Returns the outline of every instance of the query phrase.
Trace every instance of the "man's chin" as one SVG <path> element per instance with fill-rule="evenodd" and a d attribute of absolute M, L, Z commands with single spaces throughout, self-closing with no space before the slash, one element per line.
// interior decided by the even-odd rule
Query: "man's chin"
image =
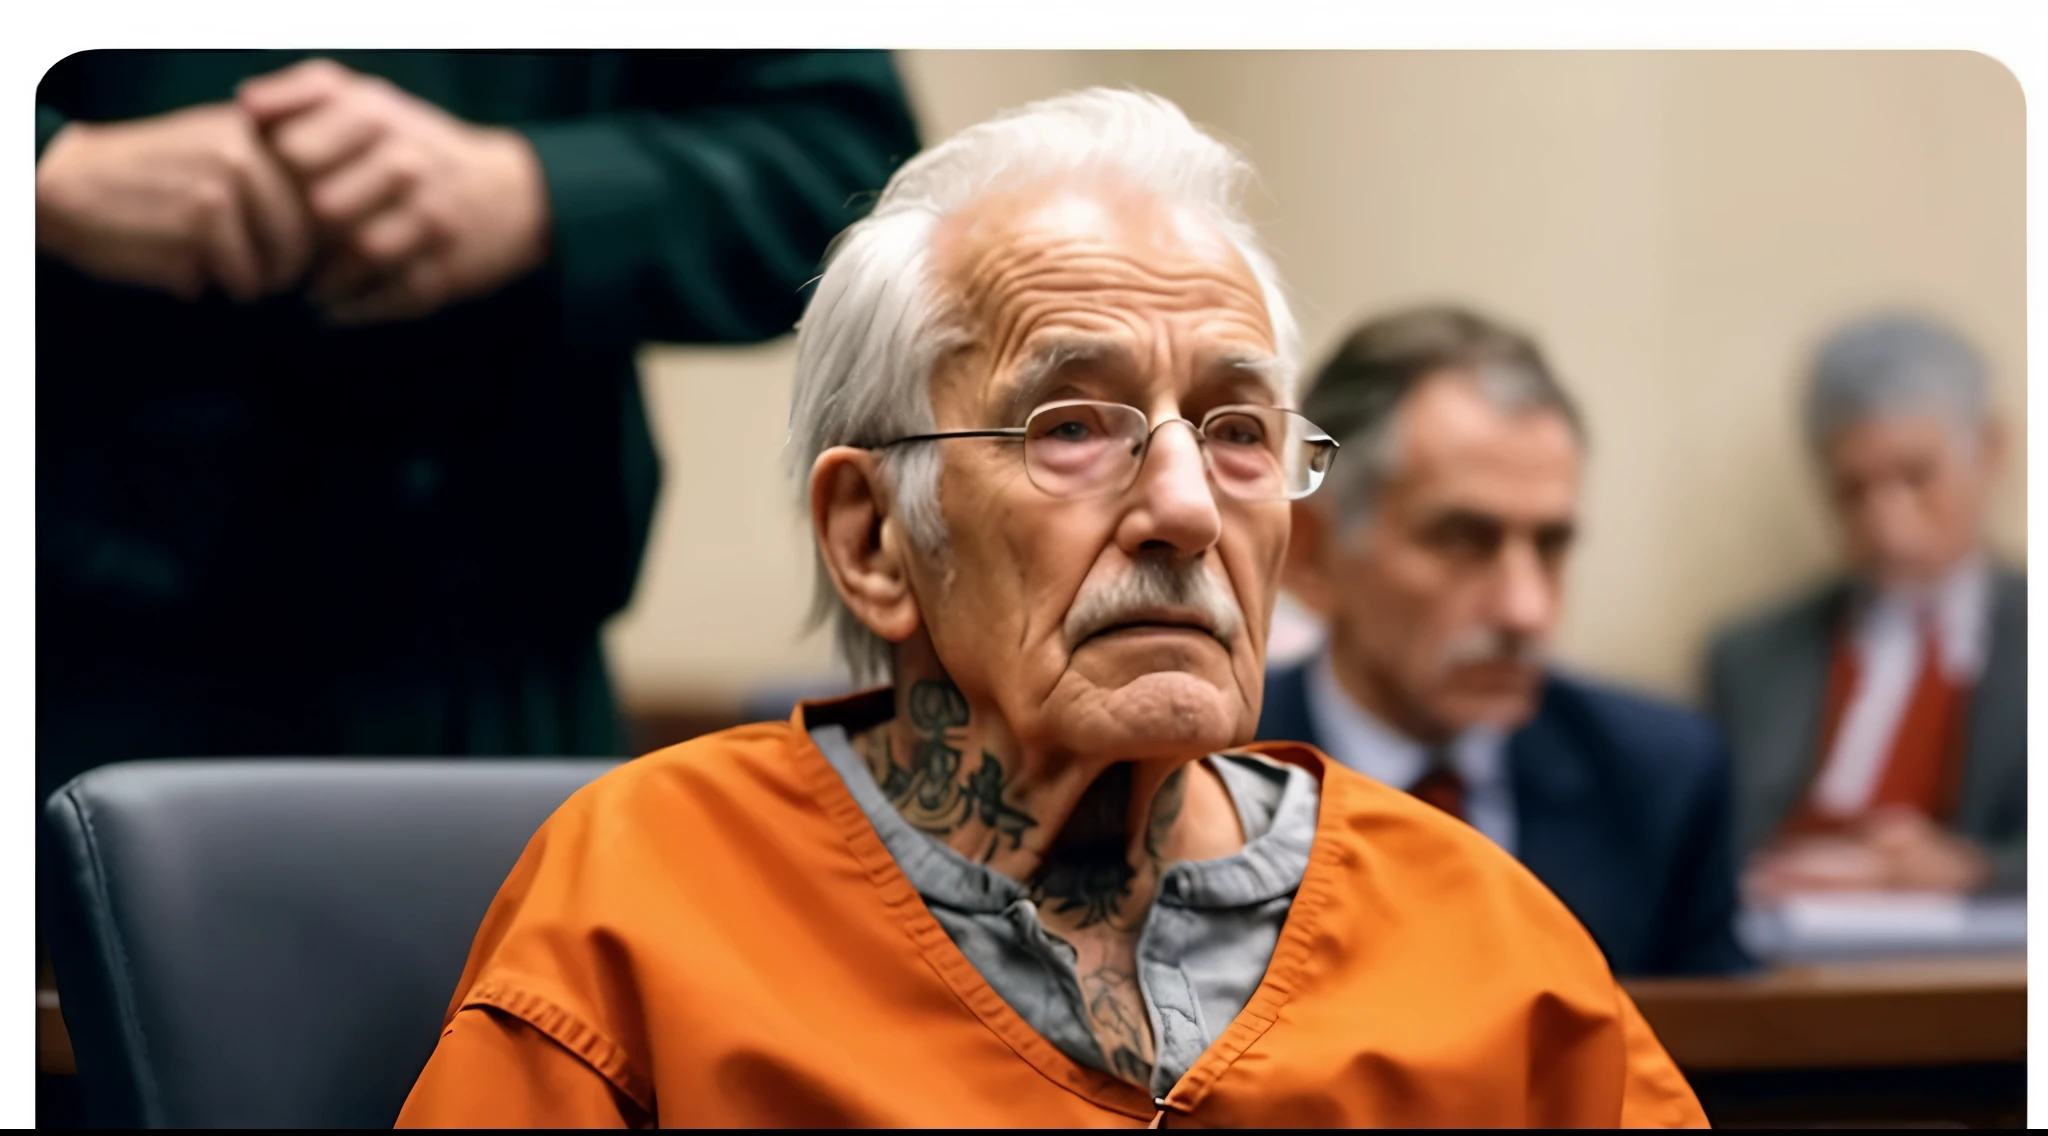
<path fill-rule="evenodd" d="M 1124 675 L 1070 674 L 1068 681 L 1086 683 L 1088 691 L 1071 690 L 1075 714 L 1065 730 L 1070 744 L 1083 752 L 1134 757 L 1181 751 L 1196 754 L 1229 747 L 1241 740 L 1248 714 L 1234 678 L 1208 675 L 1204 669 L 1157 669 Z"/>
<path fill-rule="evenodd" d="M 1509 668 L 1490 663 L 1484 675 L 1461 675 L 1439 698 L 1443 720 L 1458 723 L 1460 729 L 1479 725 L 1508 730 L 1521 725 L 1534 715 L 1541 686 L 1541 670 L 1525 667 Z"/>
<path fill-rule="evenodd" d="M 1939 563 L 1903 562 L 1888 562 L 1866 571 L 1865 575 L 1880 589 L 1910 591 L 1930 587 L 1940 582 L 1953 566 Z"/>

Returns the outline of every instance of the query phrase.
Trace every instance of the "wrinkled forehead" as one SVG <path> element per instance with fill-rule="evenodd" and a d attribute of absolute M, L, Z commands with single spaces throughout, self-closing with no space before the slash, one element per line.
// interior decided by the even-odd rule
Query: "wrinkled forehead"
<path fill-rule="evenodd" d="M 1357 468 L 1376 474 L 1385 494 L 1398 496 L 1424 511 L 1453 510 L 1481 514 L 1509 523 L 1565 518 L 1576 510 L 1583 459 L 1580 441 L 1570 421 L 1556 408 L 1502 399 L 1485 389 L 1473 371 L 1460 368 L 1442 370 L 1425 378 L 1396 411 L 1396 430 L 1379 463 L 1362 462 Z"/>
<path fill-rule="evenodd" d="M 1211 375 L 1263 391 L 1266 400 L 1279 401 L 1285 392 L 1260 280 L 1230 239 L 1194 210 L 1108 179 L 1070 177 L 989 196 L 949 218 L 934 239 L 934 264 L 976 354 L 990 366 L 980 374 L 1005 401 L 1031 400 L 1032 389 L 1075 367 L 1137 382 L 1157 379 L 1161 364 L 1200 382 Z"/>
<path fill-rule="evenodd" d="M 1976 456 L 1986 428 L 1982 424 L 1962 425 L 1958 416 L 1935 409 L 1903 407 L 1872 413 L 1840 425 L 1825 439 L 1823 454 L 1839 473 L 1852 473 L 1865 466 L 1918 461 L 1939 461 Z"/>

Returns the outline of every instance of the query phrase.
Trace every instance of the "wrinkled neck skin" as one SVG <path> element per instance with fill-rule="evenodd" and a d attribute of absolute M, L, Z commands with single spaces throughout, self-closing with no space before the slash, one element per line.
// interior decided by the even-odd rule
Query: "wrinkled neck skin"
<path fill-rule="evenodd" d="M 1141 1088 L 1149 1085 L 1156 1056 L 1155 1040 L 1138 977 L 1135 948 L 1164 871 L 1174 862 L 1224 857 L 1244 847 L 1242 825 L 1220 777 L 1195 753 L 1162 755 L 1148 760 L 1090 760 L 1086 755 L 1038 752 L 1021 744 L 993 709 L 977 709 L 947 675 L 921 634 L 896 652 L 895 717 L 853 735 L 854 745 L 894 806 L 910 823 L 967 857 L 1024 884 L 1045 928 L 1073 948 L 1075 972 L 1090 1030 L 1114 1075 Z"/>
<path fill-rule="evenodd" d="M 1162 873 L 1173 861 L 1227 856 L 1243 847 L 1242 829 L 1222 781 L 1193 752 L 1140 761 L 1091 760 L 1084 755 L 1035 751 L 1020 744 L 993 710 L 973 708 L 926 646 L 905 643 L 897 652 L 894 717 L 853 735 L 854 745 L 894 806 L 909 822 L 971 860 L 1027 885 L 1048 928 L 1079 930 L 1102 926 L 1135 933 L 1149 908 Z"/>

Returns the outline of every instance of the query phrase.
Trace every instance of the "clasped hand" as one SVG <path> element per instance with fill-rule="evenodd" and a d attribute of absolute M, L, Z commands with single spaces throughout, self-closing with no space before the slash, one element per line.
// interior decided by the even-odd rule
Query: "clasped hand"
<path fill-rule="evenodd" d="M 66 126 L 47 149 L 36 170 L 37 246 L 89 274 L 194 300 L 213 287 L 243 303 L 299 289 L 332 321 L 357 324 L 423 317 L 451 302 L 495 291 L 547 258 L 548 209 L 543 174 L 529 144 L 517 132 L 467 123 L 387 83 L 324 60 L 313 60 L 243 83 L 233 103 L 208 104 L 137 121 Z"/>
<path fill-rule="evenodd" d="M 1838 891 L 1895 890 L 1965 894 L 1981 889 L 1989 878 L 1989 858 L 1970 841 L 1950 833 L 1916 811 L 1887 809 L 1840 833 L 1801 836 L 1759 853 L 1745 874 L 1744 891 L 1751 903 L 1770 905 L 1805 893 Z"/>

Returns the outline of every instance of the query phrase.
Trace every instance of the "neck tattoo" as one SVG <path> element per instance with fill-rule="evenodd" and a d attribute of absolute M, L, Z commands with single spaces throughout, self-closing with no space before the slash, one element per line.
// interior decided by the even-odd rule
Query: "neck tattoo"
<path fill-rule="evenodd" d="M 1038 819 L 1004 799 L 1011 782 L 998 756 L 984 749 L 974 770 L 962 775 L 962 750 L 953 744 L 953 734 L 965 732 L 971 719 L 968 703 L 951 682 L 918 680 L 909 694 L 907 712 L 913 740 L 902 760 L 887 723 L 856 736 L 857 747 L 890 802 L 913 826 L 943 840 L 973 824 L 987 831 L 978 859 L 985 864 L 1002 848 L 1005 837 L 1010 850 L 1020 849 L 1024 832 L 1038 825 Z"/>
<path fill-rule="evenodd" d="M 1166 845 L 1182 813 L 1188 781 L 1185 766 L 1167 775 L 1151 798 L 1140 841 L 1133 841 L 1136 766 L 1128 761 L 1110 766 L 1085 789 L 1064 821 L 1041 828 L 1041 816 L 1017 800 L 1017 773 L 986 747 L 971 745 L 971 708 L 961 692 L 949 681 L 919 678 L 899 700 L 900 720 L 887 721 L 854 734 L 853 743 L 888 800 L 910 824 L 987 865 L 1000 855 L 1017 870 L 1049 931 L 1072 945 L 1088 1023 L 1115 1076 L 1141 1086 L 1150 1085 L 1154 1048 L 1149 1017 L 1137 978 L 1136 942 L 1168 861 Z M 979 749 L 979 759 L 968 769 L 963 758 L 966 748 Z M 1039 847 L 1024 849 L 1027 832 Z M 1031 852 L 1021 860 L 1008 853 Z"/>

